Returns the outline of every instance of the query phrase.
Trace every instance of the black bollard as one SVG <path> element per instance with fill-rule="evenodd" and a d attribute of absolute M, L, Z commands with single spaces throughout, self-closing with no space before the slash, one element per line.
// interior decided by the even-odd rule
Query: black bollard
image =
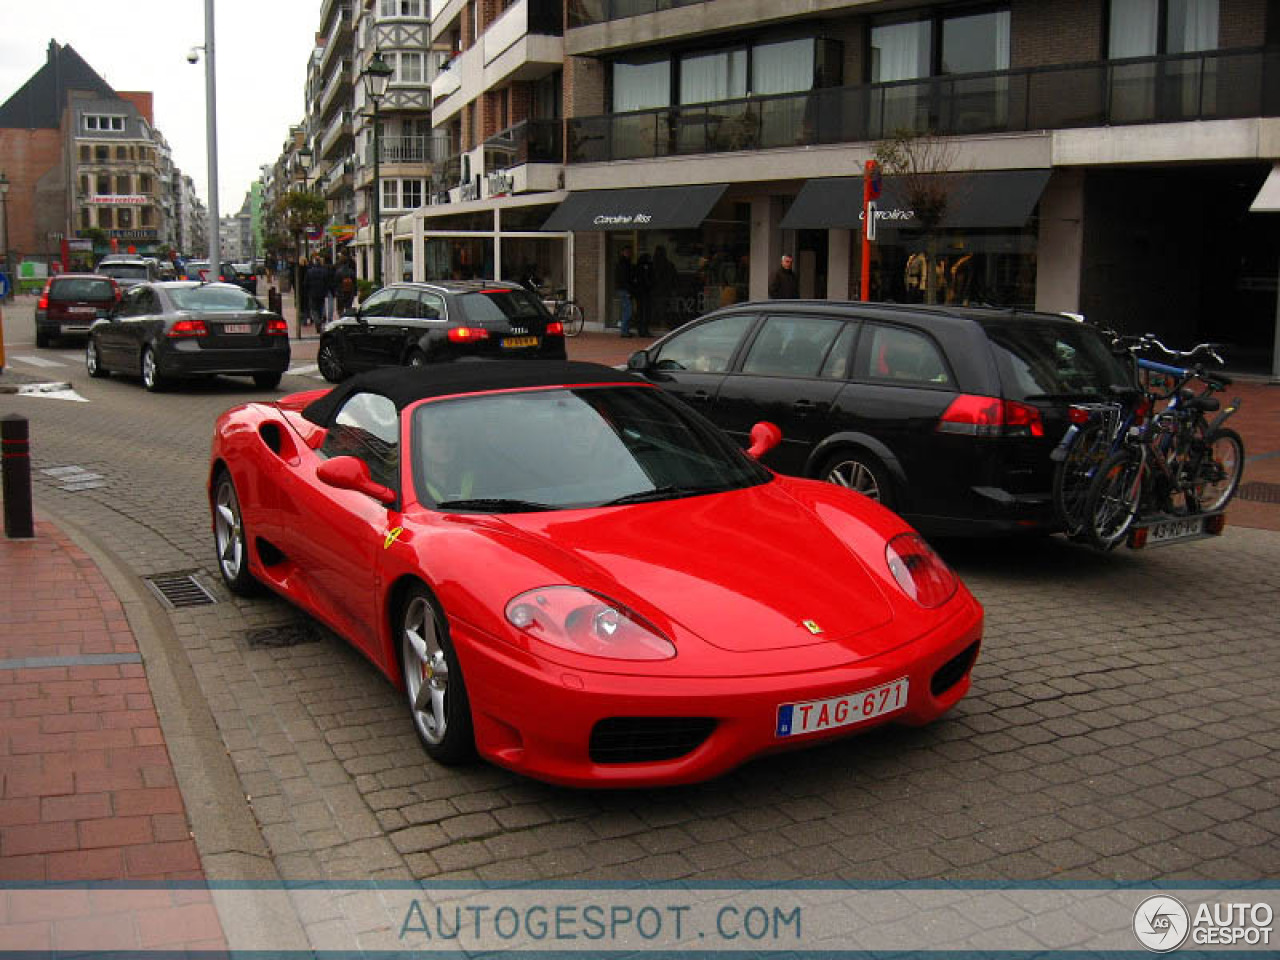
<path fill-rule="evenodd" d="M 5 535 L 11 539 L 34 537 L 31 478 L 29 445 L 29 421 L 19 414 L 8 414 L 0 418 L 0 470 L 3 486 Z"/>
<path fill-rule="evenodd" d="M 282 312 L 283 306 L 281 294 L 273 284 L 268 291 L 268 310 L 282 316 Z"/>

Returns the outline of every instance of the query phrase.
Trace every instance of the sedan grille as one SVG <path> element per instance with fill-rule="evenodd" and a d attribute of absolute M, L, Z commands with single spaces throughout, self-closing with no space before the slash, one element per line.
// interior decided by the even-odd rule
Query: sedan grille
<path fill-rule="evenodd" d="M 594 763 L 609 764 L 655 762 L 675 759 L 693 751 L 709 737 L 716 725 L 716 719 L 695 717 L 615 717 L 602 720 L 592 729 L 589 751 L 590 758 Z"/>
<path fill-rule="evenodd" d="M 971 668 L 976 659 L 980 644 L 976 641 L 945 664 L 933 675 L 930 685 L 931 693 L 936 697 L 941 695 L 961 681 Z"/>

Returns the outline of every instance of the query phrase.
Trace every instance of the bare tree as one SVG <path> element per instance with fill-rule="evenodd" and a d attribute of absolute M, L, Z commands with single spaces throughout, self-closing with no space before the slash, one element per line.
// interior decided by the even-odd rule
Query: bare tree
<path fill-rule="evenodd" d="M 874 154 L 884 173 L 899 180 L 904 187 L 903 197 L 914 213 L 925 242 L 928 260 L 926 272 L 926 303 L 937 303 L 938 287 L 935 266 L 937 259 L 938 231 L 958 193 L 963 187 L 963 175 L 955 169 L 957 150 L 956 141 L 933 134 L 901 130 L 875 146 Z"/>

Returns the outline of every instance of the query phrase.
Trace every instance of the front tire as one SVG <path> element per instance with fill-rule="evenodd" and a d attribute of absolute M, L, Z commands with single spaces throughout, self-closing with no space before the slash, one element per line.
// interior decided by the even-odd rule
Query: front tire
<path fill-rule="evenodd" d="M 165 387 L 165 382 L 158 372 L 158 365 L 153 348 L 148 346 L 144 350 L 141 362 L 141 374 L 144 387 L 150 392 L 161 392 Z"/>
<path fill-rule="evenodd" d="M 1099 469 L 1091 484 L 1084 508 L 1085 521 L 1083 527 L 1086 539 L 1096 550 L 1107 551 L 1113 549 L 1125 538 L 1137 515 L 1142 495 L 1141 471 L 1144 467 L 1142 455 L 1121 450 L 1107 459 Z"/>
<path fill-rule="evenodd" d="M 896 498 L 887 472 L 879 460 L 862 451 L 850 449 L 836 453 L 825 461 L 818 475 L 819 479 L 856 491 L 890 509 L 894 508 Z"/>
<path fill-rule="evenodd" d="M 241 596 L 251 596 L 260 592 L 259 584 L 249 571 L 248 537 L 244 525 L 238 496 L 229 473 L 222 469 L 215 480 L 213 502 L 215 546 L 219 571 L 225 584 L 232 593 Z"/>
<path fill-rule="evenodd" d="M 90 377 L 97 378 L 106 378 L 110 373 L 102 364 L 99 350 L 95 339 L 91 336 L 86 343 L 86 369 Z"/>
<path fill-rule="evenodd" d="M 434 761 L 447 765 L 462 763 L 475 757 L 475 743 L 469 699 L 461 671 L 448 633 L 447 620 L 443 611 L 424 587 L 419 585 L 412 588 L 402 602 L 397 623 L 404 682 L 412 724 L 425 750 Z"/>
<path fill-rule="evenodd" d="M 317 356 L 317 363 L 320 371 L 325 380 L 331 383 L 341 383 L 348 375 L 332 338 L 322 339 Z"/>
<path fill-rule="evenodd" d="M 1196 462 L 1192 468 L 1195 472 L 1190 496 L 1194 499 L 1193 508 L 1205 513 L 1212 513 L 1225 508 L 1237 492 L 1243 473 L 1245 452 L 1242 439 L 1234 430 L 1227 428 L 1214 429 L 1205 439 L 1203 451 L 1197 455 Z"/>

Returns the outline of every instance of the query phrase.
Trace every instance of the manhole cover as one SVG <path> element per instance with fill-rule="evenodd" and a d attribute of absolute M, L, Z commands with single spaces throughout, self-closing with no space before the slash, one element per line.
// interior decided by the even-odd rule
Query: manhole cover
<path fill-rule="evenodd" d="M 180 572 L 154 575 L 143 578 L 154 594 L 170 609 L 183 608 L 214 604 L 216 600 L 213 595 L 190 574 Z"/>
<path fill-rule="evenodd" d="M 264 648 L 281 648 L 316 642 L 320 639 L 318 629 L 314 623 L 303 621 L 250 630 L 244 635 L 249 647 Z"/>
<path fill-rule="evenodd" d="M 1237 492 L 1237 498 L 1243 500 L 1267 503 L 1280 503 L 1280 484 L 1259 481 L 1242 484 Z"/>

